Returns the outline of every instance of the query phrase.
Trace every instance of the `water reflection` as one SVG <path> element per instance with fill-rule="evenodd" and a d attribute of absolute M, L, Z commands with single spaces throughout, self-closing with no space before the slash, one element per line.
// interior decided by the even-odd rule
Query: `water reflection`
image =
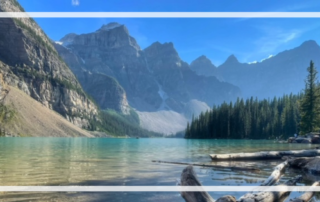
<path fill-rule="evenodd" d="M 155 160 L 202 163 L 217 165 L 239 166 L 243 165 L 257 167 L 263 170 L 259 173 L 196 167 L 196 172 L 203 185 L 258 185 L 269 175 L 273 167 L 277 165 L 280 161 L 234 162 L 211 162 L 208 155 L 214 153 L 251 152 L 263 150 L 283 150 L 312 148 L 312 145 L 280 144 L 269 141 L 243 140 L 195 140 L 173 139 L 115 139 L 93 138 L 0 138 L 0 186 L 19 185 L 113 185 L 174 186 L 182 171 L 185 166 L 181 165 L 160 164 L 150 162 Z M 38 201 L 52 200 L 63 201 L 132 201 L 132 197 L 137 201 L 183 201 L 178 193 L 6 193 L 0 195 L 0 201 L 15 201 L 19 200 Z M 215 198 L 227 194 L 231 194 L 238 197 L 245 193 L 230 192 L 228 193 L 211 193 Z M 295 172 L 290 172 L 284 179 L 295 176 Z"/>

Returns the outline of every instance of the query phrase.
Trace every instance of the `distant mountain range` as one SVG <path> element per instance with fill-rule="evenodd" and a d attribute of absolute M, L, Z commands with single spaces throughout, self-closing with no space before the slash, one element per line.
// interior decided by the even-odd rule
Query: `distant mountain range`
<path fill-rule="evenodd" d="M 181 60 L 172 43 L 166 43 L 162 44 L 157 41 L 142 51 L 134 38 L 130 36 L 127 28 L 123 25 L 116 23 L 112 23 L 104 25 L 97 31 L 92 33 L 79 35 L 73 34 L 68 34 L 58 42 L 56 42 L 56 46 L 63 46 L 71 52 L 67 55 L 60 51 L 63 48 L 57 48 L 60 54 L 75 73 L 81 69 L 95 74 L 97 73 L 107 75 L 116 79 L 126 92 L 129 105 L 140 111 L 145 111 L 152 112 L 162 110 L 172 110 L 181 113 L 183 113 L 191 100 L 196 100 L 204 102 L 208 105 L 219 104 L 225 101 L 231 101 L 242 95 L 239 88 L 229 83 L 220 81 L 213 72 L 209 77 L 193 72 L 187 63 Z M 70 57 L 78 57 L 81 64 L 70 63 Z M 95 93 L 87 92 L 94 97 L 96 97 Z M 82 79 L 78 78 L 81 84 Z M 70 55 L 72 52 L 75 56 Z"/>
<path fill-rule="evenodd" d="M 320 47 L 315 41 L 311 40 L 303 43 L 300 46 L 293 49 L 284 51 L 274 56 L 259 62 L 250 64 L 246 63 L 240 63 L 234 55 L 229 56 L 227 60 L 221 65 L 217 69 L 218 74 L 221 75 L 224 81 L 229 82 L 240 87 L 243 97 L 247 98 L 252 96 L 260 99 L 265 98 L 270 98 L 282 96 L 284 94 L 291 94 L 289 93 L 298 94 L 305 86 L 305 81 L 307 74 L 307 69 L 312 59 L 316 67 L 320 68 Z"/>
<path fill-rule="evenodd" d="M 222 64 L 217 68 L 204 54 L 189 64 L 183 61 L 174 47 L 174 43 L 163 43 L 156 42 L 142 50 L 135 39 L 130 35 L 126 26 L 116 23 L 110 23 L 91 33 L 78 35 L 73 33 L 68 34 L 59 41 L 54 42 L 50 40 L 33 19 L 19 19 L 1 18 L 0 23 L 0 93 L 1 107 L 10 90 L 9 86 L 19 89 L 47 108 L 57 112 L 67 120 L 80 128 L 93 129 L 99 128 L 101 123 L 107 123 L 107 120 L 101 120 L 101 111 L 113 110 L 119 113 L 118 120 L 125 120 L 123 116 L 127 116 L 136 123 L 149 130 L 171 134 L 184 129 L 188 120 L 213 106 L 226 102 L 234 101 L 239 97 L 245 97 L 271 98 L 285 94 L 300 92 L 305 87 L 304 83 L 307 73 L 306 69 L 312 59 L 317 67 L 320 62 L 320 48 L 315 41 L 307 41 L 298 47 L 291 50 L 287 50 L 260 62 L 250 64 L 246 63 L 240 63 L 233 54 Z M 16 0 L 3 0 L 0 5 L 0 11 L 11 12 L 19 12 L 23 10 Z M 139 130 L 127 120 L 123 122 L 138 134 Z M 19 92 L 14 90 L 13 94 L 18 95 L 17 99 L 25 99 Z M 28 111 L 23 117 L 31 117 L 32 111 Z M 78 131 L 74 134 L 90 135 Z M 119 123 L 115 120 L 111 128 Z M 140 121 L 135 117 L 139 115 Z M 65 126 L 69 124 L 60 123 Z M 15 110 L 19 111 L 18 106 Z"/>
<path fill-rule="evenodd" d="M 55 44 L 58 51 L 76 75 L 80 70 L 91 74 L 90 79 L 95 82 L 95 77 L 108 76 L 116 79 L 123 88 L 122 95 L 117 97 L 123 98 L 122 102 L 118 99 L 110 103 L 122 103 L 118 105 L 112 105 L 106 104 L 105 99 L 97 99 L 100 107 L 114 109 L 123 113 L 130 106 L 141 112 L 155 112 L 164 110 L 177 112 L 190 119 L 193 114 L 197 115 L 202 111 L 216 104 L 233 101 L 238 97 L 246 97 L 270 98 L 287 94 L 300 92 L 304 87 L 304 80 L 307 74 L 306 69 L 311 59 L 319 65 L 320 48 L 315 41 L 307 41 L 297 48 L 285 51 L 260 62 L 250 64 L 246 63 L 240 63 L 233 54 L 221 65 L 217 68 L 204 54 L 189 64 L 182 61 L 174 47 L 173 43 L 162 43 L 156 42 L 142 50 L 125 26 L 117 23 L 110 23 L 91 33 L 78 35 L 73 33 L 68 34 Z M 106 94 L 96 87 L 94 91 L 87 91 L 94 98 Z M 88 84 L 84 84 L 84 78 L 77 76 L 85 90 Z M 70 58 L 77 58 L 78 64 L 70 62 Z M 68 51 L 67 55 L 63 52 L 61 46 Z M 141 118 L 146 117 L 139 112 Z M 93 81 L 91 86 L 97 85 Z M 151 117 L 160 117 L 154 115 Z"/>

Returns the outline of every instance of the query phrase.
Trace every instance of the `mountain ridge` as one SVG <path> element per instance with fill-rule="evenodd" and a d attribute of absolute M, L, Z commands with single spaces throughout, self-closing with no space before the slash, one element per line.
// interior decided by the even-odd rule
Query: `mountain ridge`
<path fill-rule="evenodd" d="M 265 98 L 272 98 L 275 96 L 281 96 L 284 94 L 288 94 L 292 93 L 296 94 L 301 92 L 304 87 L 304 80 L 307 75 L 306 69 L 312 59 L 317 67 L 320 63 L 320 48 L 316 41 L 312 40 L 309 40 L 302 43 L 297 47 L 287 50 L 285 50 L 271 57 L 260 62 L 250 64 L 248 63 L 234 63 L 226 62 L 218 67 L 218 72 L 222 75 L 225 80 L 238 86 L 242 89 L 245 98 L 250 96 L 257 97 L 260 99 Z"/>
<path fill-rule="evenodd" d="M 237 96 L 241 94 L 239 89 L 235 86 L 220 81 L 214 77 L 206 78 L 191 71 L 188 64 L 181 59 L 172 42 L 162 43 L 156 41 L 149 46 L 142 50 L 134 38 L 130 36 L 129 32 L 125 25 L 111 23 L 103 26 L 108 30 L 101 30 L 98 32 L 94 32 L 75 36 L 74 41 L 66 46 L 76 55 L 85 61 L 85 69 L 91 72 L 99 72 L 115 78 L 125 90 L 130 105 L 140 111 L 156 111 L 161 109 L 172 110 L 181 113 L 184 106 L 189 100 L 195 99 L 199 99 L 211 105 L 220 103 L 224 100 L 235 100 Z M 209 92 L 207 97 L 205 92 L 196 88 L 205 88 L 211 91 L 208 82 L 215 86 L 220 86 L 220 88 L 216 88 L 215 92 Z M 228 92 L 224 92 L 224 87 Z M 192 80 L 196 81 L 194 84 Z"/>

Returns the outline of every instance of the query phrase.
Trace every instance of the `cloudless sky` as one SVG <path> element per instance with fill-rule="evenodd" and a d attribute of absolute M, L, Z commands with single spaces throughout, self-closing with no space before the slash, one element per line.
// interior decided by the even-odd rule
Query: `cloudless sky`
<path fill-rule="evenodd" d="M 173 42 L 176 49 L 183 60 L 189 63 L 201 55 L 206 55 L 217 66 L 223 63 L 229 55 L 234 54 L 240 62 L 249 62 L 258 61 L 285 50 L 296 47 L 307 40 L 316 40 L 320 45 L 320 19 L 311 18 L 307 19 L 298 18 L 284 19 L 271 18 L 255 19 L 233 18 L 223 19 L 203 18 L 199 19 L 191 18 L 121 18 L 117 19 L 103 18 L 80 18 L 74 19 L 42 18 L 35 19 L 51 39 L 57 41 L 67 34 L 72 33 L 80 34 L 94 32 L 104 24 L 115 22 L 126 25 L 131 35 L 135 38 L 143 50 L 154 42 Z M 222 12 L 267 12 L 271 11 L 284 12 L 320 11 L 320 1 L 315 0 L 196 0 L 77 0 L 18 0 L 25 10 L 31 12 L 109 12 Z"/>

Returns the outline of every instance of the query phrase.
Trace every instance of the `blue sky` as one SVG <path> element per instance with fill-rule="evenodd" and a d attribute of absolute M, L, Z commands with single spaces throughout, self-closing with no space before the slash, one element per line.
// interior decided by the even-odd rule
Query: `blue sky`
<path fill-rule="evenodd" d="M 320 45 L 320 19 L 304 19 L 300 18 L 282 19 L 271 18 L 255 19 L 244 19 L 236 18 L 222 19 L 204 18 L 200 19 L 190 18 L 179 19 L 167 18 L 158 19 L 152 18 L 122 18 L 116 19 L 100 18 L 90 19 L 86 18 L 70 19 L 56 19 L 39 18 L 35 19 L 51 39 L 57 41 L 65 35 L 72 32 L 79 34 L 92 32 L 97 30 L 104 24 L 111 22 L 118 22 L 126 25 L 130 33 L 138 42 L 142 49 L 146 48 L 154 42 L 158 41 L 162 43 L 167 42 L 173 42 L 181 58 L 185 61 L 189 63 L 201 55 L 206 55 L 215 65 L 219 65 L 224 62 L 229 55 L 234 54 L 240 62 L 248 62 L 259 61 L 266 58 L 270 55 L 274 55 L 284 50 L 293 48 L 298 46 L 303 42 L 311 39 L 317 41 Z M 281 12 L 320 11 L 320 1 L 314 0 L 202 0 L 99 0 L 18 0 L 26 11 L 35 12 L 74 12 L 96 11 L 113 12 L 154 12 L 210 12 L 248 12 L 252 11 L 256 12 L 281 11 Z"/>

